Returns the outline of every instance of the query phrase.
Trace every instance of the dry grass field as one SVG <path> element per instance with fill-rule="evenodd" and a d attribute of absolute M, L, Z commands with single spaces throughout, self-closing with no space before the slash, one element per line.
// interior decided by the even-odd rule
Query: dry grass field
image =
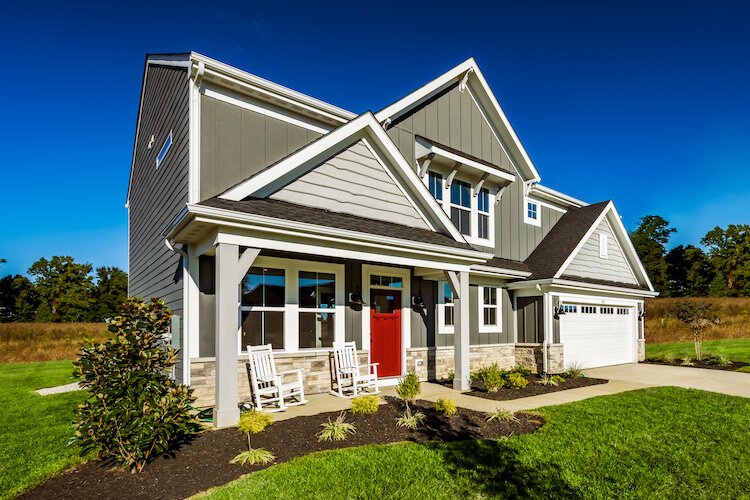
<path fill-rule="evenodd" d="M 80 342 L 84 339 L 91 339 L 97 341 L 102 341 L 110 336 L 105 323 L 0 323 L 0 363 L 12 363 L 63 360 L 72 360 L 76 358 L 79 350 Z"/>
<path fill-rule="evenodd" d="M 646 300 L 646 343 L 655 343 L 685 341 L 691 341 L 693 337 L 689 328 L 677 319 L 674 312 L 675 304 L 680 301 L 703 302 L 708 302 L 713 305 L 715 314 L 721 319 L 720 323 L 711 326 L 704 332 L 704 340 L 750 338 L 750 298 L 665 298 Z"/>

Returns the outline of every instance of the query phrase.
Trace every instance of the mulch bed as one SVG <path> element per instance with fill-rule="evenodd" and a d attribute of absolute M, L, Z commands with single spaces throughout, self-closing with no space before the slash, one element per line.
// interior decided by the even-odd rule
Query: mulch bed
<path fill-rule="evenodd" d="M 706 364 L 701 361 L 693 360 L 694 366 L 690 366 L 690 368 L 697 368 L 728 371 L 735 371 L 743 367 L 748 366 L 748 363 L 742 362 L 733 362 L 729 365 L 723 366 L 712 364 Z M 646 360 L 641 363 L 650 364 L 672 366 L 679 366 L 684 367 L 679 360 L 673 363 L 655 360 Z"/>
<path fill-rule="evenodd" d="M 265 468 L 269 465 L 242 466 L 229 463 L 231 459 L 247 447 L 246 437 L 234 428 L 204 432 L 170 456 L 159 457 L 147 466 L 142 473 L 134 475 L 110 463 L 91 461 L 51 479 L 25 494 L 20 498 L 51 499 L 127 499 L 149 498 L 172 499 L 184 498 L 213 487 L 225 484 L 243 475 Z M 393 398 L 385 398 L 386 402 L 375 415 L 347 415 L 346 421 L 356 424 L 356 433 L 341 442 L 318 442 L 316 435 L 320 430 L 320 424 L 337 418 L 338 412 L 296 418 L 276 422 L 261 433 L 250 437 L 253 447 L 268 449 L 276 456 L 276 464 L 314 452 L 365 445 L 408 441 L 422 443 L 438 440 L 449 441 L 498 438 L 534 432 L 544 423 L 540 416 L 523 413 L 516 414 L 520 422 L 487 422 L 484 414 L 462 408 L 450 419 L 442 416 L 433 409 L 431 403 L 419 400 L 416 405 L 427 417 L 421 428 L 415 431 L 398 427 L 394 421 L 404 413 L 404 404 Z"/>
<path fill-rule="evenodd" d="M 604 379 L 585 377 L 569 378 L 557 386 L 546 386 L 539 383 L 541 377 L 535 375 L 530 377 L 528 385 L 522 389 L 502 388 L 495 392 L 489 392 L 476 388 L 466 394 L 492 400 L 504 401 L 545 394 L 562 391 L 570 389 L 585 387 L 607 383 L 609 381 Z"/>

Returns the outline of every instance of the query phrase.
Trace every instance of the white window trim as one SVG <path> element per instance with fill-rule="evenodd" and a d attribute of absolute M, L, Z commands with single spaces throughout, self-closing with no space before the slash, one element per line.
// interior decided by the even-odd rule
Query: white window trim
<path fill-rule="evenodd" d="M 478 329 L 479 333 L 502 333 L 502 312 L 503 288 L 499 287 L 482 286 L 478 286 Z M 496 311 L 496 323 L 493 325 L 484 325 L 484 308 L 494 308 Z M 484 288 L 495 288 L 496 292 L 496 304 L 492 305 L 484 304 Z"/>
<path fill-rule="evenodd" d="M 345 338 L 345 302 L 344 265 L 311 261 L 287 259 L 272 257 L 259 257 L 253 262 L 252 267 L 264 267 L 285 270 L 285 278 L 284 335 L 284 348 L 276 351 L 285 353 L 302 352 L 330 352 L 332 348 L 299 348 L 299 312 L 321 312 L 334 313 L 334 342 L 343 342 Z M 335 296 L 335 307 L 323 309 L 299 308 L 299 275 L 300 271 L 320 272 L 334 274 L 336 279 Z M 241 315 L 243 311 L 251 310 L 249 306 L 244 306 L 240 304 L 238 309 L 239 325 L 237 337 L 238 351 L 239 356 L 247 355 L 246 346 L 241 346 Z M 277 307 L 256 307 L 252 310 L 283 310 Z"/>
<path fill-rule="evenodd" d="M 438 330 L 438 334 L 442 334 L 446 335 L 455 333 L 455 325 L 445 325 L 445 310 L 446 306 L 445 299 L 445 286 L 449 283 L 446 281 L 438 281 L 438 299 L 437 310 Z M 455 322 L 455 297 L 454 302 L 450 307 L 453 307 L 454 313 L 454 324 Z"/>
<path fill-rule="evenodd" d="M 468 243 L 482 246 L 495 247 L 495 204 L 498 190 L 495 186 L 485 184 L 481 187 L 488 190 L 489 194 L 489 207 L 488 238 L 478 238 L 479 219 L 478 200 L 478 192 L 474 183 L 457 174 L 453 181 L 462 181 L 468 183 L 470 187 L 470 207 L 463 207 L 457 206 L 457 208 L 470 211 L 470 235 L 462 235 Z M 429 172 L 433 172 L 442 176 L 443 193 L 443 199 L 436 202 L 441 206 L 450 220 L 452 204 L 450 198 L 450 187 L 447 182 L 447 173 L 439 169 L 429 169 L 422 179 L 429 192 Z"/>
<path fill-rule="evenodd" d="M 542 206 L 538 201 L 531 199 L 527 197 L 524 197 L 523 206 L 523 212 L 524 222 L 527 224 L 539 227 L 541 227 L 541 222 L 542 214 L 541 210 Z M 537 209 L 537 218 L 533 219 L 528 217 L 528 204 L 532 204 L 536 205 Z"/>
<path fill-rule="evenodd" d="M 156 169 L 158 169 L 165 159 L 166 159 L 167 155 L 173 144 L 173 132 L 171 129 L 162 146 L 157 154 L 155 161 Z"/>
<path fill-rule="evenodd" d="M 599 257 L 603 259 L 608 259 L 608 235 L 605 233 L 599 233 Z"/>

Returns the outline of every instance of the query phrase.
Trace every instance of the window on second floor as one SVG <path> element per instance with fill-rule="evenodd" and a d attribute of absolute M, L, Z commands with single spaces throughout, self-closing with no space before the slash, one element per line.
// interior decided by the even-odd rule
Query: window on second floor
<path fill-rule="evenodd" d="M 454 180 L 451 185 L 450 194 L 450 217 L 454 224 L 463 235 L 471 236 L 471 186 L 464 181 Z"/>
<path fill-rule="evenodd" d="M 477 229 L 477 237 L 483 239 L 490 239 L 490 214 L 489 191 L 485 188 L 481 188 L 478 194 L 477 205 L 478 214 Z"/>
<path fill-rule="evenodd" d="M 438 202 L 438 203 L 442 203 L 443 199 L 443 177 L 440 173 L 430 172 L 428 174 L 428 187 L 430 192 L 433 196 Z"/>
<path fill-rule="evenodd" d="M 157 170 L 160 167 L 172 145 L 173 139 L 173 134 L 171 130 L 156 158 L 156 166 Z"/>
<path fill-rule="evenodd" d="M 541 207 L 539 203 L 528 199 L 525 200 L 524 219 L 525 223 L 537 226 L 541 226 Z"/>

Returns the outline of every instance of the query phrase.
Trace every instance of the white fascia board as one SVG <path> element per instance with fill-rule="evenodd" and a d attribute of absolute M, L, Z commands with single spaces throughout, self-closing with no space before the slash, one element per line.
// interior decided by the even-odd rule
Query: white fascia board
<path fill-rule="evenodd" d="M 400 175 L 409 185 L 411 194 L 419 198 L 420 213 L 428 224 L 448 233 L 458 242 L 467 242 L 445 212 L 429 192 L 427 188 L 387 134 L 377 122 L 373 114 L 368 112 L 316 140 L 312 143 L 252 177 L 235 186 L 219 196 L 224 199 L 239 201 L 251 196 L 263 198 L 269 196 L 285 185 L 297 178 L 338 152 L 363 138 L 368 137 L 387 156 L 386 160 L 399 169 Z"/>
<path fill-rule="evenodd" d="M 584 235 L 578 243 L 575 248 L 566 259 L 553 277 L 557 280 L 564 272 L 577 255 L 588 240 L 596 230 L 598 226 L 607 214 L 613 207 L 612 201 L 610 201 Z"/>
<path fill-rule="evenodd" d="M 529 194 L 541 198 L 564 205 L 571 207 L 578 208 L 589 205 L 588 203 L 565 194 L 540 184 L 534 184 L 531 189 Z"/>
<path fill-rule="evenodd" d="M 512 182 L 515 180 L 515 175 L 501 171 L 501 170 L 492 168 L 461 155 L 446 150 L 434 144 L 430 143 L 429 146 L 423 144 L 419 154 L 419 158 L 432 154 L 461 164 L 507 181 Z"/>
<path fill-rule="evenodd" d="M 531 272 L 527 272 L 482 265 L 471 265 L 471 273 L 481 273 L 481 274 L 507 278 L 524 278 L 530 276 Z"/>
<path fill-rule="evenodd" d="M 345 123 L 355 118 L 356 114 L 307 95 L 293 90 L 221 62 L 193 51 L 190 58 L 196 63 L 203 62 L 206 68 L 206 74 L 226 78 L 251 88 L 263 94 L 269 95 L 278 99 L 322 114 L 339 123 Z"/>
<path fill-rule="evenodd" d="M 249 229 L 298 238 L 309 238 L 389 250 L 398 249 L 409 252 L 461 261 L 467 265 L 486 261 L 492 255 L 478 250 L 449 247 L 347 230 L 269 217 L 198 205 L 188 205 L 186 214 L 182 212 L 164 233 L 167 239 L 178 239 L 179 234 L 190 221 L 190 219 L 209 223 L 224 227 L 236 227 L 240 229 Z"/>
<path fill-rule="evenodd" d="M 507 285 L 507 289 L 517 291 L 531 289 L 536 290 L 537 286 L 562 290 L 566 289 L 591 292 L 604 292 L 637 297 L 656 297 L 660 293 L 652 291 L 639 290 L 623 287 L 619 287 L 608 285 L 593 284 L 562 279 L 545 279 L 541 280 L 537 280 L 517 282 L 511 283 Z"/>

